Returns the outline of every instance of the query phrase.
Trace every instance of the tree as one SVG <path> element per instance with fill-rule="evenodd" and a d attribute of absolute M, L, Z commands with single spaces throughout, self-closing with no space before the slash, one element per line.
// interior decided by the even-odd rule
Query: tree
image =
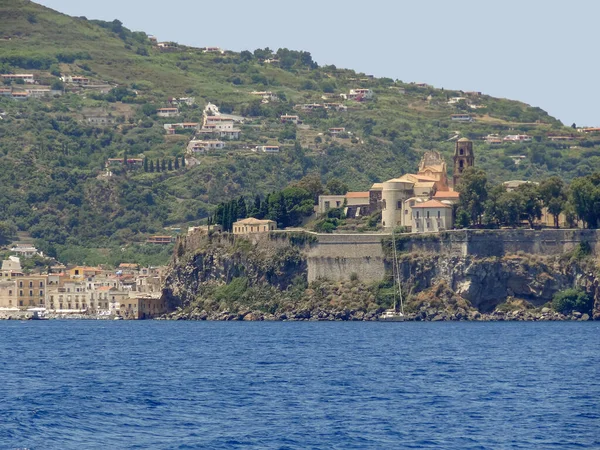
<path fill-rule="evenodd" d="M 167 167 L 168 165 L 168 170 L 171 171 L 173 170 L 172 160 L 169 159 L 168 162 Z"/>
<path fill-rule="evenodd" d="M 179 156 L 176 156 L 175 159 L 174 166 L 175 170 L 178 170 L 180 166 L 179 161 Z"/>
<path fill-rule="evenodd" d="M 253 205 L 249 212 L 249 217 L 254 217 L 259 219 L 263 219 L 265 217 L 260 217 L 261 207 L 261 199 L 259 194 L 256 194 Z"/>
<path fill-rule="evenodd" d="M 5 245 L 9 243 L 16 238 L 17 234 L 17 230 L 16 226 L 12 223 L 7 221 L 0 221 L 0 245 Z"/>
<path fill-rule="evenodd" d="M 553 215 L 555 227 L 559 229 L 559 216 L 564 210 L 567 199 L 565 184 L 561 178 L 557 176 L 553 176 L 543 181 L 539 187 L 540 196 L 549 213 Z"/>
<path fill-rule="evenodd" d="M 484 205 L 487 198 L 487 174 L 481 169 L 469 167 L 462 174 L 456 190 L 460 193 L 460 199 L 459 208 L 469 213 L 471 220 L 471 224 L 481 224 L 481 218 L 484 211 Z"/>
<path fill-rule="evenodd" d="M 345 195 L 349 190 L 348 186 L 335 177 L 327 182 L 325 189 L 329 194 L 334 195 Z"/>
<path fill-rule="evenodd" d="M 521 218 L 524 209 L 523 202 L 523 196 L 515 191 L 510 192 L 506 192 L 501 195 L 498 200 L 498 207 L 500 214 L 500 222 L 505 225 L 513 227 L 517 227 L 521 222 Z"/>
<path fill-rule="evenodd" d="M 149 169 L 148 164 L 148 159 L 146 158 L 144 158 L 143 167 L 145 172 L 148 172 Z"/>
<path fill-rule="evenodd" d="M 243 196 L 240 196 L 237 203 L 237 212 L 238 218 L 242 219 L 247 217 L 247 208 L 245 200 Z"/>
<path fill-rule="evenodd" d="M 181 167 L 184 168 L 185 168 L 186 164 L 185 156 L 182 156 L 181 163 Z"/>
<path fill-rule="evenodd" d="M 574 311 L 591 315 L 594 302 L 593 298 L 584 291 L 580 289 L 567 289 L 554 295 L 552 302 L 552 306 L 554 310 L 563 314 L 568 314 Z"/>
<path fill-rule="evenodd" d="M 161 171 L 166 171 L 166 163 L 164 157 L 161 162 Z"/>
<path fill-rule="evenodd" d="M 574 179 L 571 184 L 570 191 L 569 200 L 578 216 L 583 220 L 588 228 L 597 228 L 600 217 L 600 186 L 600 175 L 596 174 Z"/>
<path fill-rule="evenodd" d="M 161 171 L 160 165 L 160 161 L 158 158 L 156 161 L 156 171 L 159 172 Z"/>
<path fill-rule="evenodd" d="M 522 197 L 523 212 L 527 217 L 530 227 L 533 228 L 535 221 L 541 219 L 542 205 L 538 186 L 533 183 L 526 183 L 519 186 L 515 191 Z"/>
<path fill-rule="evenodd" d="M 150 164 L 150 165 L 149 169 L 151 173 L 153 173 L 155 169 L 154 167 L 154 163 L 151 159 Z"/>

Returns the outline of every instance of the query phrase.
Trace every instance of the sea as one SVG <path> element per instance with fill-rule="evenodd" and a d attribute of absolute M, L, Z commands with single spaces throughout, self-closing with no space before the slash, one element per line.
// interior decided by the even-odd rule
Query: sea
<path fill-rule="evenodd" d="M 50 320 L 52 321 L 0 321 L 0 449 L 443 449 L 600 449 L 600 322 L 496 322 L 396 323 L 358 322 L 208 322 Z"/>

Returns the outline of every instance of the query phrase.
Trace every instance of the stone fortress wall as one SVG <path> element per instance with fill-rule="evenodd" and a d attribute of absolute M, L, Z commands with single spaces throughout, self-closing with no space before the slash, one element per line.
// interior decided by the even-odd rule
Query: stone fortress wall
<path fill-rule="evenodd" d="M 450 256 L 470 256 L 479 258 L 496 257 L 522 252 L 526 254 L 546 256 L 557 256 L 573 250 L 582 242 L 588 243 L 593 255 L 600 255 L 600 231 L 596 230 L 568 229 L 512 230 L 458 230 L 427 234 L 396 235 L 399 252 L 404 253 L 432 253 Z M 332 280 L 347 280 L 354 276 L 364 282 L 374 282 L 382 280 L 385 274 L 386 260 L 382 242 L 391 239 L 391 233 L 355 234 L 313 234 L 319 241 L 306 248 L 309 282 L 322 278 Z"/>

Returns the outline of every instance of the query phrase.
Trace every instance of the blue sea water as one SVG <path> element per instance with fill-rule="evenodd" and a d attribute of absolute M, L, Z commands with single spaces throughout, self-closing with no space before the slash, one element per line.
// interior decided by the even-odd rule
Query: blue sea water
<path fill-rule="evenodd" d="M 155 448 L 160 449 L 225 448 L 321 449 L 403 448 L 480 449 L 600 449 L 600 323 L 265 323 L 82 321 L 0 322 L 0 448 L 69 449 Z"/>

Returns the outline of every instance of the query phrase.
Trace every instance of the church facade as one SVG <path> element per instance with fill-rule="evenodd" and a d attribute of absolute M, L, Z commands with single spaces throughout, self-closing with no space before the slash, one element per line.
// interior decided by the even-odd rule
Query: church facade
<path fill-rule="evenodd" d="M 433 231 L 439 231 L 453 228 L 452 213 L 452 204 L 457 203 L 459 199 L 458 193 L 451 187 L 448 179 L 446 162 L 438 151 L 428 151 L 423 155 L 417 174 L 406 174 L 400 177 L 373 186 L 372 190 L 381 190 L 382 226 L 388 230 L 402 226 L 418 232 Z M 454 155 L 453 186 L 457 186 L 464 169 L 474 166 L 473 142 L 463 137 L 456 142 Z"/>

